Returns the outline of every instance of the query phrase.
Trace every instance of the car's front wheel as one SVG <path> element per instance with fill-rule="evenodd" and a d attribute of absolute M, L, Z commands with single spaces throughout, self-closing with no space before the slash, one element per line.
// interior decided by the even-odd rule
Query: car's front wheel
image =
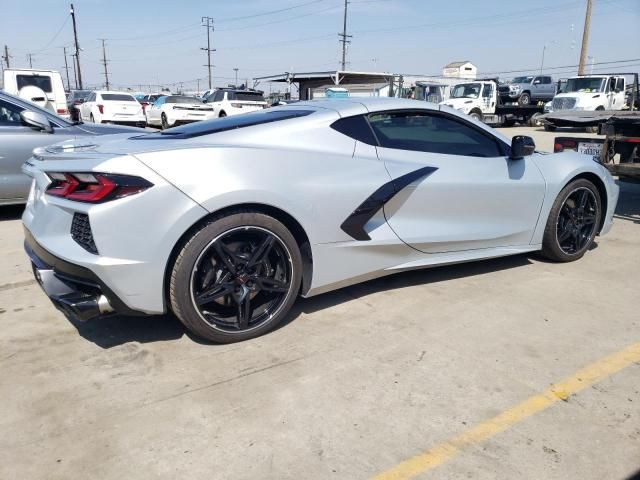
<path fill-rule="evenodd" d="M 254 338 L 271 330 L 283 321 L 294 303 L 299 291 L 302 277 L 302 262 L 299 248 L 295 239 L 288 229 L 279 221 L 262 213 L 247 211 L 238 211 L 213 219 L 188 238 L 180 250 L 174 263 L 169 282 L 169 294 L 172 310 L 188 329 L 200 337 L 219 343 L 230 343 Z"/>
<path fill-rule="evenodd" d="M 542 254 L 549 259 L 554 261 L 565 262 L 573 261 L 581 258 L 592 245 L 598 232 L 602 213 L 601 200 L 598 190 L 592 182 L 586 179 L 577 179 L 566 186 L 557 197 L 550 212 L 545 229 L 542 247 Z"/>

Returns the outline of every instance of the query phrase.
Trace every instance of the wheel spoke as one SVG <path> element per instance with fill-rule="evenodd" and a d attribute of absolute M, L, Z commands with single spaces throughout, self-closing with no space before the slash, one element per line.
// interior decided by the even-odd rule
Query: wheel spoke
<path fill-rule="evenodd" d="M 585 189 L 581 191 L 579 200 L 578 205 L 578 207 L 583 209 L 586 207 L 589 196 L 589 191 Z"/>
<path fill-rule="evenodd" d="M 274 236 L 268 235 L 265 239 L 260 245 L 253 253 L 250 259 L 247 264 L 247 267 L 251 267 L 260 262 L 268 255 L 275 242 Z"/>
<path fill-rule="evenodd" d="M 260 290 L 272 292 L 279 292 L 283 293 L 288 291 L 288 284 L 284 282 L 271 278 L 262 277 L 257 279 L 257 282 Z"/>
<path fill-rule="evenodd" d="M 229 248 L 220 241 L 216 241 L 213 246 L 216 252 L 219 256 L 227 268 L 231 272 L 235 271 L 235 265 L 237 259 L 235 253 L 231 252 Z"/>
<path fill-rule="evenodd" d="M 240 330 L 246 329 L 249 325 L 249 321 L 251 317 L 251 297 L 247 292 L 241 301 L 238 302 L 237 307 L 237 323 Z"/>
<path fill-rule="evenodd" d="M 596 216 L 593 214 L 588 214 L 584 216 L 583 223 L 585 225 L 590 225 L 594 223 L 595 222 Z"/>
<path fill-rule="evenodd" d="M 561 231 L 558 236 L 558 242 L 562 242 L 566 240 L 570 237 L 572 232 L 567 228 L 563 228 Z"/>
<path fill-rule="evenodd" d="M 196 296 L 196 302 L 199 305 L 204 305 L 210 303 L 223 296 L 232 293 L 234 288 L 233 284 L 224 284 L 220 285 L 217 285 L 201 293 Z"/>

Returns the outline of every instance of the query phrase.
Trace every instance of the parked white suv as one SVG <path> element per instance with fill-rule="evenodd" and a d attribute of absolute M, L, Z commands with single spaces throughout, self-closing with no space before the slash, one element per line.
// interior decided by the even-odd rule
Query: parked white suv
<path fill-rule="evenodd" d="M 146 120 L 142 106 L 131 94 L 123 92 L 111 91 L 94 91 L 89 95 L 84 103 L 79 108 L 79 120 L 83 122 L 104 123 L 109 123 L 136 126 L 145 126 Z"/>
<path fill-rule="evenodd" d="M 222 89 L 217 89 L 215 93 L 206 99 L 206 103 L 211 104 L 214 109 L 214 117 L 223 117 L 246 113 L 267 108 L 268 105 L 263 96 L 263 92 L 254 90 Z"/>
<path fill-rule="evenodd" d="M 15 95 L 25 100 L 29 101 L 58 115 L 69 120 L 70 116 L 67 107 L 67 101 L 61 75 L 58 71 L 48 70 L 24 69 L 5 69 L 3 76 L 3 88 L 7 93 Z"/>

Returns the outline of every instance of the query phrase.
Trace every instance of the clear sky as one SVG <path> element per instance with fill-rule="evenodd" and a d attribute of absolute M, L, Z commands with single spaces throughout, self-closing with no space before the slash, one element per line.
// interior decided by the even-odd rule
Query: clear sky
<path fill-rule="evenodd" d="M 84 86 L 100 86 L 103 82 L 100 38 L 105 38 L 111 83 L 119 88 L 144 84 L 160 84 L 175 87 L 182 81 L 185 88 L 194 88 L 199 77 L 201 90 L 206 82 L 206 53 L 199 48 L 206 46 L 206 28 L 201 25 L 201 16 L 214 18 L 213 46 L 214 82 L 217 87 L 233 82 L 236 68 L 240 79 L 276 74 L 286 71 L 319 71 L 337 69 L 341 55 L 337 33 L 342 30 L 344 0 L 193 0 L 171 1 L 75 0 Z M 575 72 L 575 68 L 552 69 L 578 63 L 587 0 L 349 0 L 348 33 L 353 35 L 348 52 L 348 69 L 363 71 L 388 71 L 396 73 L 439 74 L 443 65 L 453 60 L 470 60 L 478 66 L 480 74 L 539 69 L 544 48 L 546 72 L 565 76 Z M 70 54 L 73 36 L 68 2 L 59 0 L 0 0 L 0 48 L 8 44 L 12 66 L 28 67 L 27 53 L 33 53 L 33 67 L 61 69 L 65 63 L 61 47 L 67 45 Z M 623 63 L 597 64 L 605 62 L 640 58 L 640 0 L 594 0 L 589 51 L 594 71 L 640 71 L 640 60 Z"/>

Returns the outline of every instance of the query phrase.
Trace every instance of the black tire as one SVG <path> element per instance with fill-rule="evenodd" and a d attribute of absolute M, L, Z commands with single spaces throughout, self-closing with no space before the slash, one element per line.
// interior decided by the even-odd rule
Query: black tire
<path fill-rule="evenodd" d="M 230 343 L 247 340 L 262 335 L 278 326 L 286 317 L 297 297 L 302 280 L 302 259 L 296 240 L 287 228 L 279 221 L 265 214 L 246 210 L 239 210 L 215 217 L 187 239 L 180 249 L 172 268 L 169 283 L 169 300 L 173 312 L 192 333 L 207 340 L 218 343 Z M 255 241 L 255 249 L 245 249 L 242 238 L 248 238 L 246 245 L 252 245 L 252 235 L 262 234 L 264 239 L 271 237 L 273 246 L 265 247 L 266 253 L 257 253 L 263 245 L 262 240 Z M 243 319 L 242 308 L 249 312 L 248 319 Z M 250 263 L 255 254 L 260 259 Z M 262 267 L 265 261 L 269 263 L 269 267 Z M 283 261 L 282 266 L 278 266 L 278 261 Z M 264 311 L 257 313 L 266 304 Z M 270 290 L 272 286 L 280 290 Z M 197 306 L 197 299 L 202 302 Z"/>
<path fill-rule="evenodd" d="M 531 104 L 531 97 L 529 93 L 527 92 L 523 92 L 519 98 L 518 100 L 518 104 L 522 106 L 527 106 Z"/>
<path fill-rule="evenodd" d="M 591 247 L 598 232 L 602 214 L 602 202 L 597 188 L 591 181 L 584 179 L 578 179 L 571 182 L 562 189 L 555 201 L 548 217 L 544 233 L 542 247 L 542 255 L 550 260 L 560 262 L 570 262 L 580 259 Z M 581 199 L 587 197 L 585 204 L 581 206 Z M 568 232 L 569 237 L 565 237 Z"/>
<path fill-rule="evenodd" d="M 556 131 L 557 127 L 553 125 L 551 125 L 545 124 L 543 127 L 545 131 L 549 131 L 551 132 Z"/>
<path fill-rule="evenodd" d="M 502 126 L 503 127 L 512 127 L 516 124 L 516 120 L 512 119 L 507 119 L 509 120 L 505 120 Z"/>
<path fill-rule="evenodd" d="M 469 114 L 470 117 L 475 119 L 479 121 L 482 121 L 483 116 L 481 111 L 477 110 L 472 110 Z"/>
<path fill-rule="evenodd" d="M 527 122 L 530 127 L 535 127 L 540 126 L 539 116 L 540 118 L 541 114 L 539 113 L 534 113 L 528 120 L 528 122 Z"/>
<path fill-rule="evenodd" d="M 169 127 L 168 122 L 165 114 L 163 112 L 161 115 L 161 128 L 162 130 L 170 128 Z"/>
<path fill-rule="evenodd" d="M 94 114 L 90 114 L 90 121 L 91 123 L 95 123 L 95 119 L 93 115 Z"/>
<path fill-rule="evenodd" d="M 226 112 L 222 111 L 219 114 L 219 118 L 222 118 L 227 116 Z"/>

